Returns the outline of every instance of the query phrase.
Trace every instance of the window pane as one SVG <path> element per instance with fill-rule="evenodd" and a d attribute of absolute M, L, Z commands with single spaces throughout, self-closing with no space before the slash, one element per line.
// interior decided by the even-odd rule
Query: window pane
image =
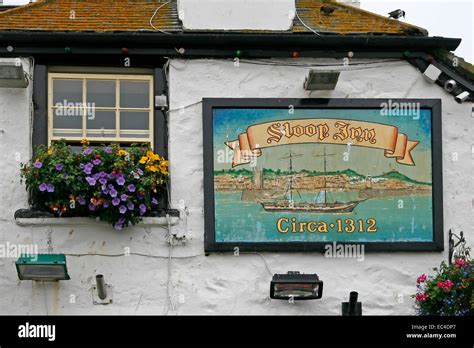
<path fill-rule="evenodd" d="M 74 108 L 54 108 L 53 111 L 53 128 L 74 129 L 82 129 L 82 117 L 83 113 L 82 109 Z"/>
<path fill-rule="evenodd" d="M 89 107 L 93 107 L 95 104 L 95 107 L 115 107 L 116 101 L 116 81 L 96 80 L 87 80 L 87 102 Z"/>
<path fill-rule="evenodd" d="M 96 111 L 90 110 L 93 112 L 88 112 L 87 123 L 87 129 L 99 129 L 103 128 L 106 129 L 116 129 L 116 118 L 115 111 L 104 111 L 94 110 Z"/>
<path fill-rule="evenodd" d="M 132 81 L 120 80 L 120 94 L 121 92 L 120 101 L 120 106 L 126 108 L 149 108 L 149 81 Z"/>
<path fill-rule="evenodd" d="M 82 84 L 82 80 L 63 80 L 53 79 L 53 106 L 59 103 L 63 106 L 70 106 L 68 107 L 77 106 L 81 106 L 83 101 Z M 70 105 L 74 103 L 76 105 Z"/>
<path fill-rule="evenodd" d="M 149 130 L 149 119 L 150 115 L 149 112 L 121 112 L 120 119 L 120 130 Z"/>

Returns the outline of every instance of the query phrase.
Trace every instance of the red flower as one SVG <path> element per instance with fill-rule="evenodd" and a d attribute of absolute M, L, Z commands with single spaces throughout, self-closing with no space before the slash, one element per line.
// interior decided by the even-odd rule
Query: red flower
<path fill-rule="evenodd" d="M 450 280 L 446 280 L 445 282 L 441 281 L 437 282 L 437 286 L 440 288 L 441 288 L 446 291 L 448 291 L 453 287 L 454 283 Z"/>
<path fill-rule="evenodd" d="M 467 266 L 467 263 L 465 259 L 460 258 L 455 260 L 454 265 L 458 267 L 463 267 Z"/>
<path fill-rule="evenodd" d="M 421 283 L 426 281 L 427 278 L 425 274 L 420 275 L 417 279 L 417 283 Z"/>
<path fill-rule="evenodd" d="M 429 295 L 425 293 L 420 293 L 422 294 L 416 294 L 416 300 L 419 301 L 424 301 L 428 299 Z"/>

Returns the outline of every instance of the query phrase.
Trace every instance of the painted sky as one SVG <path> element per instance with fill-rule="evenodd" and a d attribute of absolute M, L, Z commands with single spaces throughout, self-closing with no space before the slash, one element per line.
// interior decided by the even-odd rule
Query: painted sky
<path fill-rule="evenodd" d="M 431 110 L 420 110 L 419 115 L 393 116 L 382 116 L 379 109 L 297 109 L 293 114 L 289 114 L 287 109 L 215 109 L 214 114 L 214 154 L 226 150 L 225 142 L 236 140 L 239 134 L 245 132 L 248 126 L 255 124 L 278 120 L 310 118 L 339 118 L 381 123 L 398 127 L 400 133 L 406 134 L 410 140 L 421 141 L 412 152 L 416 166 L 408 166 L 399 164 L 393 159 L 385 158 L 383 150 L 351 146 L 348 160 L 344 161 L 344 153 L 349 151 L 349 147 L 344 145 L 316 144 L 303 144 L 279 146 L 264 149 L 263 154 L 257 161 L 257 167 L 288 170 L 288 160 L 281 160 L 291 151 L 303 155 L 293 161 L 295 171 L 303 169 L 321 171 L 323 167 L 323 163 L 320 157 L 316 159 L 315 155 L 322 154 L 325 146 L 327 154 L 333 154 L 328 160 L 327 171 L 351 169 L 361 174 L 376 176 L 394 170 L 398 171 L 414 179 L 425 182 L 432 182 L 431 161 Z M 216 170 L 231 168 L 231 162 L 221 163 L 215 155 L 214 165 Z M 251 169 L 249 165 L 242 165 L 237 168 Z"/>

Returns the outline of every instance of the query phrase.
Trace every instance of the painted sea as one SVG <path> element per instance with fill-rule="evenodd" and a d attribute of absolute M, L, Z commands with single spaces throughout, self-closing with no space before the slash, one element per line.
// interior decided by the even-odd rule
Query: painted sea
<path fill-rule="evenodd" d="M 242 191 L 216 191 L 215 196 L 215 229 L 217 242 L 273 242 L 316 241 L 379 242 L 428 242 L 433 240 L 432 203 L 431 195 L 403 195 L 391 197 L 385 197 L 371 198 L 361 202 L 357 206 L 351 213 L 341 214 L 268 212 L 257 202 L 242 201 Z M 282 225 L 290 230 L 286 233 L 280 233 L 277 228 L 277 223 L 280 218 L 290 218 L 295 217 L 297 222 L 324 221 L 328 226 L 328 233 L 312 232 L 291 232 L 291 221 Z M 332 198 L 342 202 L 358 198 L 358 192 L 333 192 Z M 338 219 L 343 221 L 348 218 L 354 220 L 356 227 L 353 233 L 344 232 L 345 225 L 342 221 L 343 232 L 337 231 Z M 314 201 L 316 193 L 304 192 L 298 199 L 309 202 Z M 366 220 L 376 218 L 376 232 L 368 233 Z M 361 233 L 358 224 L 358 220 L 362 220 L 363 228 Z M 336 227 L 330 228 L 331 223 Z"/>

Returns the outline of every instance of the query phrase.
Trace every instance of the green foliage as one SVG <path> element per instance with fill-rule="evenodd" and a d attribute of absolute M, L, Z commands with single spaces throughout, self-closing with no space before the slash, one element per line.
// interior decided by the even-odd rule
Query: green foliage
<path fill-rule="evenodd" d="M 112 224 L 118 230 L 131 224 L 137 223 L 142 216 L 157 208 L 158 198 L 162 193 L 168 174 L 168 161 L 153 153 L 148 147 L 134 144 L 126 150 L 120 148 L 116 145 L 108 146 L 92 147 L 84 140 L 82 153 L 73 153 L 70 147 L 63 141 L 53 143 L 50 149 L 40 145 L 36 150 L 36 156 L 26 164 L 22 164 L 21 177 L 31 195 L 32 200 L 37 208 L 51 211 L 58 216 L 91 216 Z"/>
<path fill-rule="evenodd" d="M 431 185 L 431 183 L 421 182 L 410 178 L 405 175 L 400 173 L 397 171 L 391 171 L 389 172 L 379 176 L 374 177 L 376 178 L 395 179 L 400 181 L 404 181 L 419 185 Z"/>
<path fill-rule="evenodd" d="M 415 311 L 419 315 L 457 316 L 474 315 L 474 301 L 473 297 L 474 291 L 474 279 L 473 268 L 474 264 L 467 251 L 465 254 L 455 259 L 451 265 L 443 261 L 439 268 L 433 268 L 435 275 L 431 276 L 422 275 L 417 278 L 417 293 L 411 297 L 415 297 Z"/>

